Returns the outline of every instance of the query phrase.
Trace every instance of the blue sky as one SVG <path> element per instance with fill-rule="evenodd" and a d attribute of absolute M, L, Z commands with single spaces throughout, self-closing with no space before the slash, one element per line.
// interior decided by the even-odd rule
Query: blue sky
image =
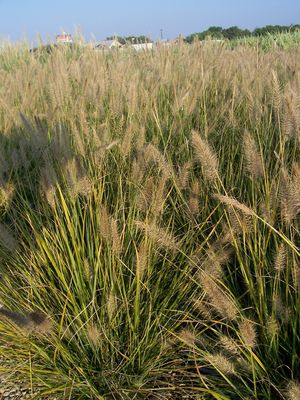
<path fill-rule="evenodd" d="M 33 41 L 39 33 L 44 40 L 54 39 L 55 35 L 63 30 L 73 33 L 77 26 L 87 40 L 92 39 L 92 33 L 97 40 L 103 39 L 107 36 L 115 34 L 121 35 L 140 34 L 148 35 L 153 39 L 158 39 L 162 28 L 164 38 L 172 38 L 181 33 L 185 36 L 193 32 L 202 31 L 212 25 L 227 27 L 234 25 L 251 29 L 269 24 L 287 25 L 300 23 L 300 0 L 177 0 L 104 0 L 0 0 L 0 38 L 8 38 L 14 41 L 26 37 L 29 41 Z"/>

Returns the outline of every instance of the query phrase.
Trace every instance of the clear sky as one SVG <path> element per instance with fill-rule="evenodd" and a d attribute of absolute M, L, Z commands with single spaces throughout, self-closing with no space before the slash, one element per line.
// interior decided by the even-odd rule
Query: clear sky
<path fill-rule="evenodd" d="M 123 36 L 134 35 L 147 35 L 154 39 L 160 38 L 160 29 L 163 29 L 163 38 L 174 38 L 180 33 L 185 36 L 191 33 L 202 31 L 212 25 L 226 27 L 237 25 L 242 28 L 252 29 L 269 24 L 277 24 L 281 25 L 300 24 L 300 0 L 125 0 L 0 0 L 0 38 L 8 38 L 14 41 L 25 37 L 31 41 L 35 40 L 38 32 L 44 40 L 52 39 L 63 30 L 73 34 L 77 26 L 88 41 L 94 36 L 96 40 L 101 40 L 108 36 L 116 34 Z"/>

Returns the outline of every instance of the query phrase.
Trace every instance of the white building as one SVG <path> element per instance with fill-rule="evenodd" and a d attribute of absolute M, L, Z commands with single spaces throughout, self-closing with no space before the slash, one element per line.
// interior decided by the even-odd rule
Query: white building
<path fill-rule="evenodd" d="M 130 46 L 137 51 L 148 50 L 152 50 L 153 48 L 153 43 L 149 42 L 151 43 L 141 43 L 131 44 Z"/>

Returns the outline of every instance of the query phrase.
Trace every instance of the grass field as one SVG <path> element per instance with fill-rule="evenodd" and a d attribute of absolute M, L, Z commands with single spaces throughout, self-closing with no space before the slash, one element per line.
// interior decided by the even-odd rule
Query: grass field
<path fill-rule="evenodd" d="M 300 399 L 300 241 L 299 229 L 300 191 L 300 50 L 295 33 L 295 42 L 265 46 L 236 43 L 235 47 L 225 43 L 178 45 L 145 53 L 125 52 L 102 53 L 89 48 L 69 50 L 61 47 L 48 54 L 31 53 L 22 46 L 5 46 L 0 53 L 0 302 L 8 309 L 22 313 L 39 310 L 49 316 L 46 325 L 23 329 L 4 318 L 0 319 L 0 375 L 7 385 L 19 384 L 22 379 L 36 400 L 52 395 L 59 399 L 175 399 L 249 399 Z"/>

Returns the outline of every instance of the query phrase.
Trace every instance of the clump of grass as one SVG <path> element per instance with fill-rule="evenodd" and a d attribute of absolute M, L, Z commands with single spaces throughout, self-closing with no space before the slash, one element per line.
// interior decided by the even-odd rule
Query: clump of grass
<path fill-rule="evenodd" d="M 300 86 L 296 71 L 300 64 L 299 53 L 291 50 L 299 41 L 295 32 L 293 41 L 290 34 L 279 35 L 276 46 L 273 38 L 250 38 L 248 42 L 180 44 L 146 53 L 117 52 L 103 53 L 89 47 L 69 49 L 62 47 L 52 49 L 51 53 L 30 53 L 27 47 L 10 46 L 2 49 L 0 57 L 0 201 L 0 301 L 8 311 L 22 315 L 23 310 L 38 310 L 45 315 L 51 315 L 51 326 L 45 325 L 46 334 L 39 335 L 16 326 L 7 318 L 0 320 L 0 352 L 10 363 L 7 369 L 9 382 L 28 381 L 32 394 L 37 386 L 40 399 L 51 394 L 59 398 L 86 399 L 178 398 L 229 399 L 295 399 L 299 397 L 299 297 L 300 293 L 299 242 L 299 115 L 297 96 Z"/>

